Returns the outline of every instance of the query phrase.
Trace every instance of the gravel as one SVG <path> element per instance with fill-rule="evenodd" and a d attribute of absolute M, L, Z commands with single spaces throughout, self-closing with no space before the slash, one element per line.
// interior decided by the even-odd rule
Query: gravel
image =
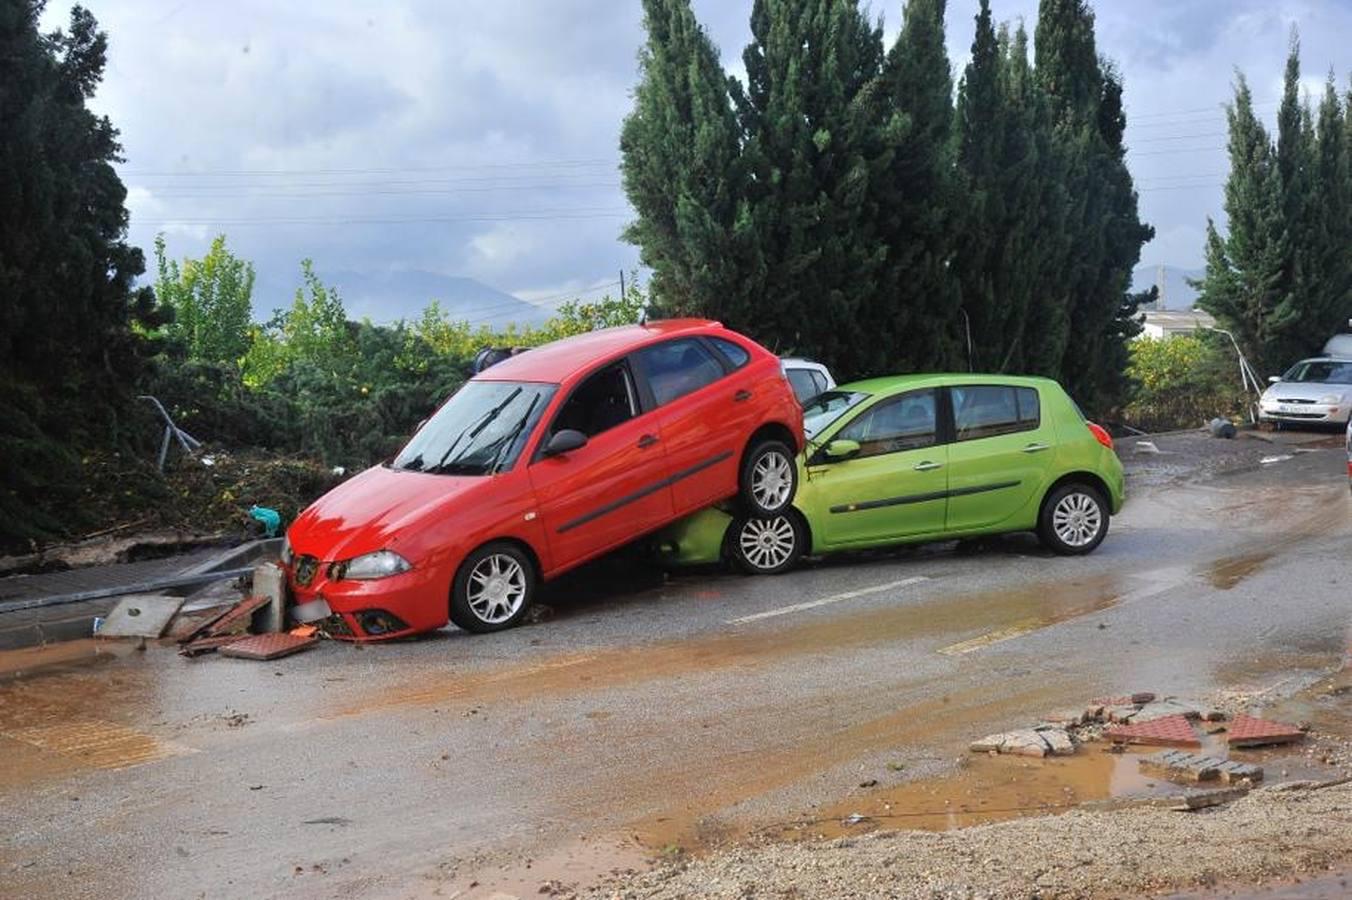
<path fill-rule="evenodd" d="M 1346 868 L 1352 856 L 1352 782 L 1318 787 L 1281 785 L 1259 788 L 1235 802 L 1209 810 L 1189 813 L 1150 808 L 1066 813 L 938 833 L 914 831 L 886 832 L 827 842 L 779 843 L 728 850 L 705 858 L 673 863 L 645 874 L 600 885 L 584 896 L 591 898 L 824 898 L 924 898 L 930 900 L 993 898 L 1087 898 L 1285 879 Z"/>

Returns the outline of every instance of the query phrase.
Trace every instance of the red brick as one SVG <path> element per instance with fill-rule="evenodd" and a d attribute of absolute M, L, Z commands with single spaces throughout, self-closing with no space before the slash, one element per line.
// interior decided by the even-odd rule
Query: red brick
<path fill-rule="evenodd" d="M 1227 740 L 1228 744 L 1233 747 L 1259 746 L 1269 744 L 1279 744 L 1295 742 L 1304 739 L 1304 733 L 1292 725 L 1270 721 L 1244 715 L 1236 715 L 1228 727 Z"/>
<path fill-rule="evenodd" d="M 1108 728 L 1104 735 L 1113 742 L 1163 746 L 1201 747 L 1201 742 L 1190 720 L 1182 715 L 1173 715 L 1138 724 L 1118 725 Z"/>

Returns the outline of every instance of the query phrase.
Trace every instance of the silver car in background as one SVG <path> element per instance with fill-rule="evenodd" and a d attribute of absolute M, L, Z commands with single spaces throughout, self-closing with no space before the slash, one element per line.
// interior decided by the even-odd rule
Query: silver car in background
<path fill-rule="evenodd" d="M 781 366 L 800 404 L 805 406 L 810 399 L 836 386 L 836 382 L 826 365 L 817 362 L 800 358 L 789 357 L 781 359 Z"/>
<path fill-rule="evenodd" d="M 1352 419 L 1352 359 L 1316 358 L 1299 361 L 1281 376 L 1270 379 L 1272 383 L 1262 395 L 1259 406 L 1261 420 L 1278 424 L 1334 424 L 1346 427 Z"/>

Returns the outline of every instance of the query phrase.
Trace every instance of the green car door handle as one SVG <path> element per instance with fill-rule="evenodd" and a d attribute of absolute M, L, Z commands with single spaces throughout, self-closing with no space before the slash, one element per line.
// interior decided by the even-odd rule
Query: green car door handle
<path fill-rule="evenodd" d="M 1035 453 L 1049 449 L 1049 445 L 1041 443 L 1031 443 L 1023 448 L 1022 452 L 1029 453 Z"/>
<path fill-rule="evenodd" d="M 942 468 L 942 464 L 930 461 L 922 461 L 914 466 L 914 471 L 930 471 Z"/>

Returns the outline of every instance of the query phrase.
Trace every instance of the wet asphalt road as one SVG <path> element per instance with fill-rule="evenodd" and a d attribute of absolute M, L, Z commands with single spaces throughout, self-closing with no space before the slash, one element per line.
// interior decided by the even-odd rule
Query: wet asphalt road
<path fill-rule="evenodd" d="M 1132 460 L 1128 505 L 1100 550 L 1085 559 L 1054 559 L 1020 536 L 973 548 L 950 545 L 833 560 L 767 580 L 704 571 L 671 578 L 614 562 L 564 580 L 547 597 L 553 613 L 538 624 L 489 637 L 447 631 L 427 640 L 367 648 L 332 644 L 270 664 L 208 657 L 187 662 L 163 647 L 0 685 L 0 897 L 453 896 L 489 896 L 500 866 L 564 855 L 635 833 L 651 847 L 707 841 L 745 825 L 788 818 L 848 795 L 862 778 L 902 778 L 940 771 L 974 738 L 1100 696 L 1143 690 L 1194 695 L 1223 690 L 1285 692 L 1340 662 L 1351 643 L 1352 508 L 1341 451 L 1296 452 L 1255 441 L 1218 442 L 1187 436 L 1155 440 L 1165 454 Z"/>

